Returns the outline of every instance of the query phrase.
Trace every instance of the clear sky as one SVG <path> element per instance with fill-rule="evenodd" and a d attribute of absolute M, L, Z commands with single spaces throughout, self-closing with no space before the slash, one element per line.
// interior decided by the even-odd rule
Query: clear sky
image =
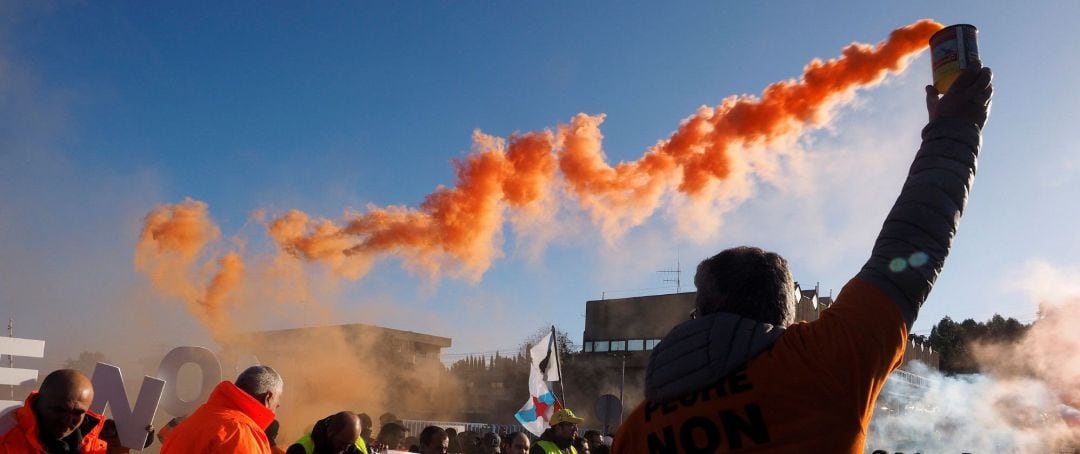
<path fill-rule="evenodd" d="M 208 339 L 176 302 L 157 296 L 133 269 L 132 256 L 142 217 L 156 204 L 204 200 L 227 241 L 240 237 L 251 256 L 273 252 L 262 226 L 248 217 L 257 208 L 276 215 L 294 207 L 330 219 L 371 204 L 417 206 L 436 186 L 454 184 L 452 160 L 468 154 L 474 129 L 498 136 L 557 127 L 579 112 L 608 115 L 602 129 L 608 162 L 636 159 L 702 105 L 715 105 L 728 95 L 758 93 L 769 83 L 798 76 L 812 58 L 834 58 L 850 42 L 878 43 L 893 29 L 923 18 L 978 25 L 983 61 L 995 71 L 995 98 L 975 187 L 954 250 L 914 330 L 925 334 L 940 317 L 986 319 L 995 312 L 1029 321 L 1035 312 L 1028 290 L 1040 271 L 1080 275 L 1076 201 L 1080 188 L 1078 58 L 1080 2 L 853 2 L 346 2 L 277 6 L 266 3 L 26 2 L 0 1 L 0 313 L 16 319 L 18 336 L 48 339 L 50 355 L 68 356 L 82 350 L 124 351 L 120 344 L 172 345 Z M 511 349 L 539 327 L 554 323 L 580 342 L 585 300 L 674 291 L 656 271 L 682 264 L 683 290 L 692 290 L 693 268 L 699 260 L 728 246 L 753 243 L 785 254 L 801 286 L 839 290 L 864 261 L 916 148 L 925 118 L 921 89 L 931 76 L 926 53 L 906 70 L 837 109 L 834 121 L 791 145 L 777 180 L 763 182 L 705 239 L 680 234 L 670 214 L 660 213 L 614 242 L 605 240 L 583 211 L 565 205 L 565 228 L 538 253 L 506 226 L 501 256 L 478 282 L 445 277 L 434 281 L 403 269 L 397 259 L 382 260 L 360 281 L 317 278 L 327 300 L 286 308 L 266 308 L 274 316 L 252 317 L 252 329 L 323 323 L 367 322 L 453 337 L 455 353 Z"/>

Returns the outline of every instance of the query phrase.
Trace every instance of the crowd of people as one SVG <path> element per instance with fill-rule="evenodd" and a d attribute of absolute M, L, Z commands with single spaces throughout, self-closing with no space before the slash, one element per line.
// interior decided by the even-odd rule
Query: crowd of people
<path fill-rule="evenodd" d="M 365 413 L 341 411 L 314 422 L 307 433 L 290 444 L 278 440 L 280 425 L 275 414 L 284 390 L 284 381 L 272 367 L 260 365 L 247 368 L 233 382 L 225 381 L 216 386 L 205 403 L 189 416 L 173 418 L 159 431 L 148 425 L 145 443 L 136 449 L 146 449 L 157 439 L 163 453 L 357 454 L 372 454 L 398 451 L 432 454 L 553 454 L 607 454 L 610 441 L 594 430 L 578 432 L 583 420 L 567 409 L 556 410 L 552 415 L 549 429 L 537 438 L 525 432 L 506 433 L 466 431 L 457 432 L 453 427 L 427 426 L 416 435 L 391 412 L 379 416 L 380 429 L 376 435 L 372 418 Z M 133 449 L 122 445 L 115 422 L 90 410 L 94 395 L 92 381 L 79 371 L 64 369 L 50 373 L 14 414 L 16 425 L 0 436 L 0 454 L 73 453 L 127 453 Z"/>
<path fill-rule="evenodd" d="M 875 401 L 890 373 L 901 364 L 908 334 L 947 257 L 972 183 L 992 93 L 990 69 L 966 69 L 943 97 L 931 86 L 925 87 L 929 121 L 899 197 L 888 214 L 867 262 L 822 315 L 814 322 L 793 324 L 796 290 L 785 258 L 752 246 L 731 248 L 699 263 L 695 277 L 696 307 L 691 319 L 674 327 L 652 351 L 645 378 L 645 398 L 621 425 L 609 449 L 614 453 L 732 451 L 862 453 Z M 560 454 L 607 453 L 608 446 L 597 432 L 578 433 L 582 420 L 563 408 L 550 417 L 550 428 L 536 440 L 521 432 L 510 434 L 463 432 L 431 425 L 414 434 L 391 415 L 380 418 L 381 428 L 372 439 L 373 423 L 369 416 L 343 410 L 313 423 L 311 431 L 291 444 L 278 442 L 275 413 L 285 387 L 281 376 L 269 366 L 254 366 L 243 371 L 234 382 L 220 382 L 206 403 L 182 421 L 173 421 L 157 434 L 164 454 L 207 453 L 275 453 L 302 454 L 382 452 Z M 85 452 L 102 453 L 111 449 L 104 416 L 89 411 L 95 391 L 88 377 L 74 370 L 59 370 L 48 375 L 15 413 L 16 426 L 0 436 L 0 454 Z"/>

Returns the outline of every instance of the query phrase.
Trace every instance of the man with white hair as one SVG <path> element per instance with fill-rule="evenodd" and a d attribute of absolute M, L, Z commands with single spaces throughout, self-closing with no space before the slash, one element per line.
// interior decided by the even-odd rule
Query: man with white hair
<path fill-rule="evenodd" d="M 161 454 L 180 453 L 258 453 L 271 454 L 270 444 L 264 430 L 273 421 L 283 390 L 283 380 L 275 370 L 268 366 L 253 366 L 240 373 L 234 384 L 227 381 L 221 382 L 214 390 L 207 401 L 172 431 L 161 450 Z"/>

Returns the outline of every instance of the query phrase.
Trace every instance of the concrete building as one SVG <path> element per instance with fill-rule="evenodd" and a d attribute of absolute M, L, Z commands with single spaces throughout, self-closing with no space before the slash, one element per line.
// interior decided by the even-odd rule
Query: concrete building
<path fill-rule="evenodd" d="M 285 404 L 294 409 L 313 412 L 307 418 L 345 409 L 365 412 L 374 417 L 386 411 L 415 418 L 443 418 L 456 415 L 458 402 L 446 398 L 454 389 L 454 382 L 440 359 L 442 349 L 450 347 L 453 341 L 447 337 L 364 324 L 337 325 L 265 331 L 245 334 L 231 353 L 242 358 L 249 354 L 260 363 L 271 365 L 280 372 L 286 381 Z"/>
<path fill-rule="evenodd" d="M 289 349 L 306 339 L 339 338 L 347 344 L 356 346 L 356 350 L 377 348 L 382 354 L 391 354 L 413 365 L 428 360 L 438 360 L 442 349 L 451 347 L 452 339 L 444 337 L 365 324 L 356 323 L 349 324 L 263 331 L 250 334 L 251 338 L 261 344 L 266 351 L 277 349 Z"/>

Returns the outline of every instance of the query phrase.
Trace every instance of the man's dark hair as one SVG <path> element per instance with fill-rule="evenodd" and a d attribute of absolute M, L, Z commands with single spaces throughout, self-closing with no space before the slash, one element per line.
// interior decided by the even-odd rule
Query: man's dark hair
<path fill-rule="evenodd" d="M 447 431 L 440 427 L 434 426 L 428 426 L 423 429 L 419 437 L 419 443 L 421 447 L 430 446 L 436 439 L 440 440 L 444 438 L 450 439 Z"/>
<path fill-rule="evenodd" d="M 790 325 L 794 320 L 794 285 L 786 260 L 778 254 L 765 251 L 759 248 L 742 246 L 725 250 L 703 261 L 698 265 L 695 280 L 697 291 L 696 307 L 698 312 L 703 315 L 719 312 L 733 313 L 761 322 L 781 326 Z"/>
<path fill-rule="evenodd" d="M 357 415 L 361 423 L 361 427 L 373 427 L 373 422 L 371 418 L 368 414 L 364 413 L 360 413 Z"/>
<path fill-rule="evenodd" d="M 390 440 L 399 441 L 403 440 L 406 436 L 407 428 L 400 424 L 393 422 L 382 425 L 377 436 L 377 442 L 387 444 Z M 392 446 L 391 449 L 395 449 L 397 448 Z"/>
<path fill-rule="evenodd" d="M 398 417 L 394 413 L 386 412 L 379 416 L 380 424 L 384 425 L 390 423 L 394 423 L 400 421 Z"/>

